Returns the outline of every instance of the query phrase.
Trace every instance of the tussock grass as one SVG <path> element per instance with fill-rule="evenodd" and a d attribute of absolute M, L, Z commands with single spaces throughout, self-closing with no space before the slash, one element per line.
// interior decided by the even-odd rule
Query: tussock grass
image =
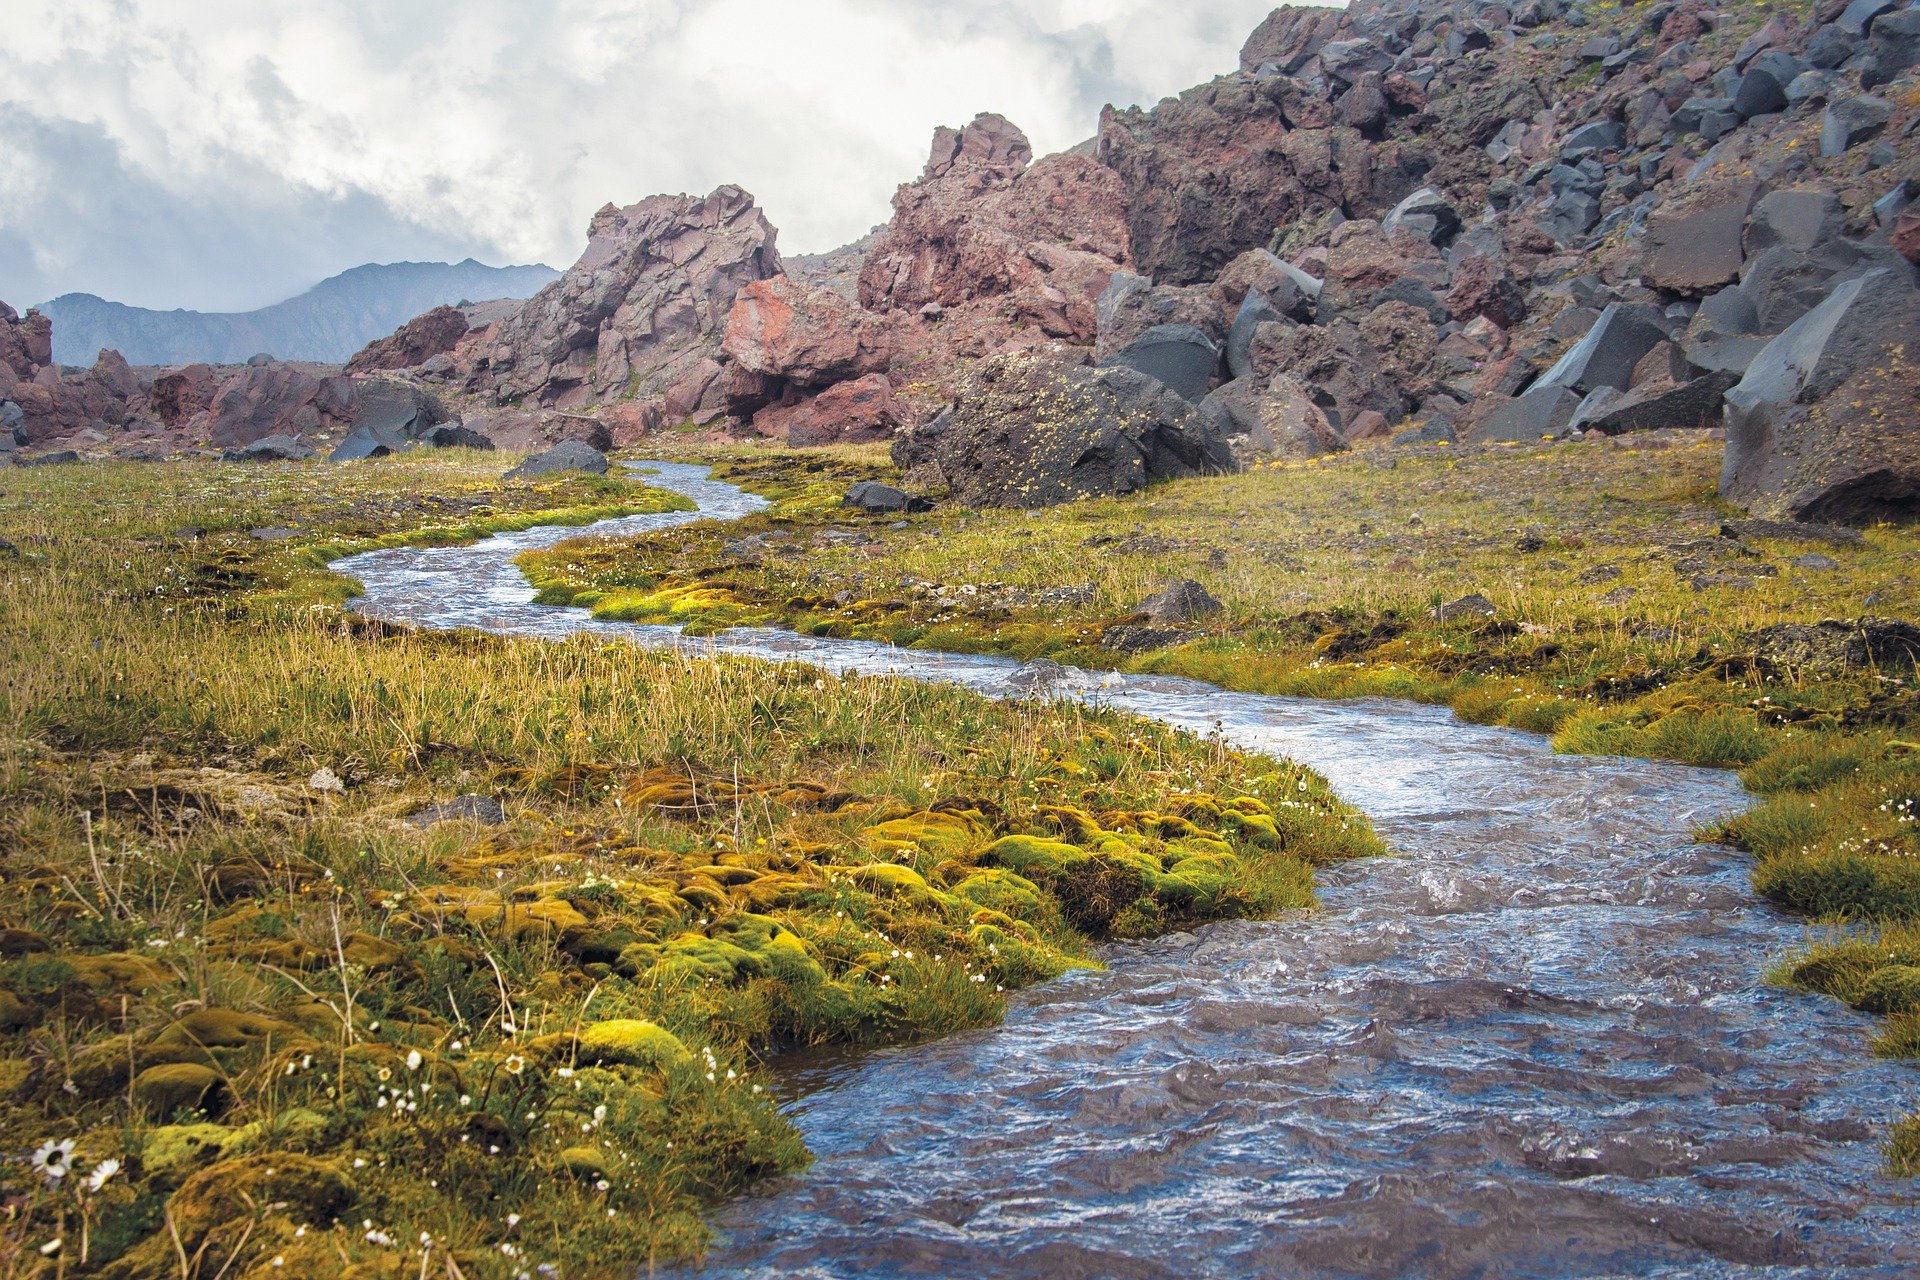
<path fill-rule="evenodd" d="M 552 1263 L 571 1275 L 641 1267 L 700 1251 L 703 1206 L 808 1158 L 760 1071 L 767 1057 L 800 1042 L 896 1043 L 997 1019 L 1008 990 L 1091 962 L 1099 939 L 1310 905 L 1313 865 L 1379 850 L 1368 826 L 1306 772 L 1170 730 L 1068 705 L 1007 705 L 939 685 L 831 678 L 807 668 L 638 651 L 581 637 L 560 644 L 396 631 L 339 613 L 322 565 L 344 546 L 444 537 L 664 499 L 632 485 L 581 481 L 502 491 L 499 458 L 438 458 L 359 468 L 109 467 L 10 474 L 0 495 L 0 643 L 11 656 L 0 699 L 0 1119 L 18 1146 L 71 1140 L 73 1173 L 55 1181 L 19 1162 L 0 1170 L 15 1209 L 0 1234 L 14 1271 L 154 1275 L 289 1274 L 407 1271 L 506 1277 Z M 504 823 L 409 821 L 422 806 L 467 794 L 499 801 Z M 991 850 L 1043 836 L 1061 852 L 1018 875 Z M 297 525 L 296 537 L 262 542 L 249 529 Z"/>

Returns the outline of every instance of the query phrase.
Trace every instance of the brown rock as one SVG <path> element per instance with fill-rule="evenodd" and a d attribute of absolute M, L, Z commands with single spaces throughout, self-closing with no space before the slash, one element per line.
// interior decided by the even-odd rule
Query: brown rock
<path fill-rule="evenodd" d="M 31 381 L 40 369 L 52 363 L 51 346 L 52 323 L 50 318 L 31 308 L 23 318 L 4 302 L 0 302 L 0 366 L 5 366 L 21 381 Z"/>
<path fill-rule="evenodd" d="M 241 448 L 267 436 L 282 435 L 313 438 L 345 425 L 354 416 L 355 396 L 352 382 L 344 376 L 320 377 L 292 365 L 273 363 L 245 368 L 222 384 L 208 407 L 212 418 L 209 442 L 220 448 Z"/>
<path fill-rule="evenodd" d="M 1258 82 L 1225 77 L 1162 102 L 1151 110 L 1106 108 L 1098 137 L 1098 155 L 1124 182 L 1133 255 L 1141 270 L 1161 283 L 1188 284 L 1214 279 L 1222 267 L 1247 250 L 1267 245 L 1276 231 L 1337 209 L 1362 217 L 1383 214 L 1427 164 L 1395 142 L 1372 143 L 1351 126 L 1329 127 L 1331 105 L 1326 96 L 1279 76 Z"/>
<path fill-rule="evenodd" d="M 1348 25 L 1348 16 L 1345 10 L 1327 7 L 1286 5 L 1273 10 L 1248 38 L 1240 52 L 1240 70 L 1251 75 L 1265 66 L 1287 75 L 1296 73 L 1329 42 L 1342 37 Z"/>
<path fill-rule="evenodd" d="M 469 321 L 463 311 L 451 306 L 440 306 L 408 321 L 389 337 L 370 343 L 348 361 L 346 369 L 349 374 L 412 368 L 436 355 L 452 353 L 469 331 Z"/>
<path fill-rule="evenodd" d="M 548 449 L 564 441 L 578 441 L 602 452 L 615 446 L 608 423 L 592 417 L 549 410 L 492 409 L 468 415 L 463 425 L 489 438 L 498 450 L 533 453 Z"/>
<path fill-rule="evenodd" d="M 1480 316 L 1503 329 L 1511 329 L 1526 317 L 1524 294 L 1509 270 L 1493 258 L 1477 253 L 1469 253 L 1454 267 L 1452 286 L 1442 301 L 1450 317 L 1464 322 Z"/>
<path fill-rule="evenodd" d="M 1720 185 L 1691 195 L 1679 207 L 1660 209 L 1648 219 L 1647 247 L 1642 279 L 1649 286 L 1689 295 L 1701 295 L 1737 280 L 1744 260 L 1742 242 L 1747 216 L 1758 194 L 1758 186 L 1750 181 Z"/>
<path fill-rule="evenodd" d="M 153 412 L 168 427 L 177 427 L 209 409 L 220 386 L 220 380 L 214 369 L 206 364 L 192 364 L 171 370 L 156 377 L 149 391 L 149 403 Z"/>
<path fill-rule="evenodd" d="M 1909 208 L 1898 216 L 1891 233 L 1891 242 L 1894 248 L 1910 261 L 1920 265 L 1920 209 Z"/>

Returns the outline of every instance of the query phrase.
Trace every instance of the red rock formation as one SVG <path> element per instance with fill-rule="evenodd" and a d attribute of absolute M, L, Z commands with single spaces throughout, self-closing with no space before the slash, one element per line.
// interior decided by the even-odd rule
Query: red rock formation
<path fill-rule="evenodd" d="M 1129 265 L 1124 196 L 1115 174 L 1085 157 L 1062 153 L 1028 166 L 1031 151 L 1023 134 L 1002 117 L 984 114 L 960 132 L 943 128 L 936 136 L 933 155 L 920 179 L 896 191 L 893 222 L 867 257 L 860 276 L 859 300 L 870 311 L 919 311 L 930 306 L 945 311 L 994 298 L 1005 300 L 988 314 L 1011 323 L 1036 324 L 1046 335 L 1078 345 L 1091 345 L 1097 331 L 1095 304 L 1113 269 Z"/>
<path fill-rule="evenodd" d="M 349 360 L 346 369 L 349 374 L 412 368 L 437 355 L 452 353 L 470 330 L 466 315 L 458 308 L 442 305 L 410 320 L 388 337 L 371 342 Z"/>
<path fill-rule="evenodd" d="M 761 409 L 752 420 L 757 434 L 783 439 L 791 445 L 804 446 L 887 439 L 908 417 L 884 374 L 875 373 L 833 385 L 815 395 L 787 404 L 774 404 Z"/>
<path fill-rule="evenodd" d="M 344 376 L 320 377 L 292 365 L 273 363 L 245 368 L 222 384 L 209 406 L 211 419 L 210 442 L 220 448 L 239 448 L 272 435 L 315 437 L 343 427 L 352 419 L 355 404 L 353 382 Z"/>
<path fill-rule="evenodd" d="M 155 378 L 150 391 L 150 403 L 153 411 L 166 426 L 179 426 L 209 409 L 220 384 L 214 369 L 206 364 L 192 364 L 166 372 Z"/>
<path fill-rule="evenodd" d="M 462 345 L 460 358 L 472 365 L 469 389 L 561 408 L 663 396 L 672 389 L 684 401 L 689 378 L 711 363 L 738 290 L 780 272 L 774 229 L 747 191 L 724 185 L 706 197 L 656 196 L 621 209 L 608 204 L 593 217 L 586 252 L 569 271 L 478 341 Z M 717 367 L 708 372 L 699 391 L 701 407 L 717 406 Z"/>
<path fill-rule="evenodd" d="M 882 319 L 861 309 L 828 289 L 812 287 L 785 275 L 747 285 L 737 294 L 721 347 L 729 359 L 750 373 L 784 379 L 802 386 L 823 386 L 885 370 L 891 351 L 891 342 Z"/>

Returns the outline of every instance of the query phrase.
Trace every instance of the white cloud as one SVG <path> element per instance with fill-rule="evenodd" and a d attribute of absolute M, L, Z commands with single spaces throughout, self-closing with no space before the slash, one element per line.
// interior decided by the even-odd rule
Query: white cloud
<path fill-rule="evenodd" d="M 933 127 L 995 109 L 1022 125 L 1042 153 L 1091 137 L 1103 101 L 1147 102 L 1233 68 L 1240 43 L 1269 7 L 1268 0 L 1171 5 L 1161 0 L 1032 0 L 1025 4 L 922 0 L 275 0 L 14 0 L 8 24 L 10 73 L 0 85 L 0 188 L 0 297 L 18 303 L 84 289 L 144 305 L 230 307 L 267 303 L 357 262 L 425 256 L 568 264 L 579 251 L 588 215 L 603 203 L 738 182 L 759 196 L 789 252 L 831 248 L 883 219 L 894 184 L 916 175 Z"/>

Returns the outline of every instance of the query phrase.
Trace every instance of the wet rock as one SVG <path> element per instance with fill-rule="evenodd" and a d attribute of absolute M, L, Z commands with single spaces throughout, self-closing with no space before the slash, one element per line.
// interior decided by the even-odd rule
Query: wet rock
<path fill-rule="evenodd" d="M 566 440 L 541 453 L 529 457 L 502 477 L 506 480 L 526 479 L 569 471 L 582 471 L 594 474 L 606 474 L 611 464 L 605 454 L 580 441 Z"/>
<path fill-rule="evenodd" d="M 1197 403 L 1210 389 L 1221 358 L 1220 347 L 1196 326 L 1182 324 L 1156 325 L 1102 363 L 1103 367 L 1119 366 L 1135 370 L 1160 382 L 1190 402 Z"/>
<path fill-rule="evenodd" d="M 1892 118 L 1894 104 L 1884 99 L 1867 95 L 1860 95 L 1830 103 L 1825 111 L 1820 139 L 1820 154 L 1824 157 L 1838 156 L 1855 146 L 1878 135 Z"/>
<path fill-rule="evenodd" d="M 1153 481 L 1234 469 L 1233 457 L 1224 440 L 1208 428 L 1189 403 L 1157 381 L 1128 368 L 1086 369 L 1022 353 L 989 358 L 968 373 L 953 406 L 930 422 L 899 437 L 892 458 L 904 471 L 927 465 L 941 477 L 959 502 L 975 506 L 1039 507 L 1090 496 L 1138 491 Z"/>
<path fill-rule="evenodd" d="M 1760 515 L 1845 523 L 1914 514 L 1920 506 L 1920 389 L 1910 363 L 1920 354 L 1920 293 L 1905 263 L 1896 268 L 1878 268 L 1835 287 L 1828 298 L 1767 345 L 1737 385 L 1726 393 L 1727 450 L 1720 483 L 1720 495 Z"/>

